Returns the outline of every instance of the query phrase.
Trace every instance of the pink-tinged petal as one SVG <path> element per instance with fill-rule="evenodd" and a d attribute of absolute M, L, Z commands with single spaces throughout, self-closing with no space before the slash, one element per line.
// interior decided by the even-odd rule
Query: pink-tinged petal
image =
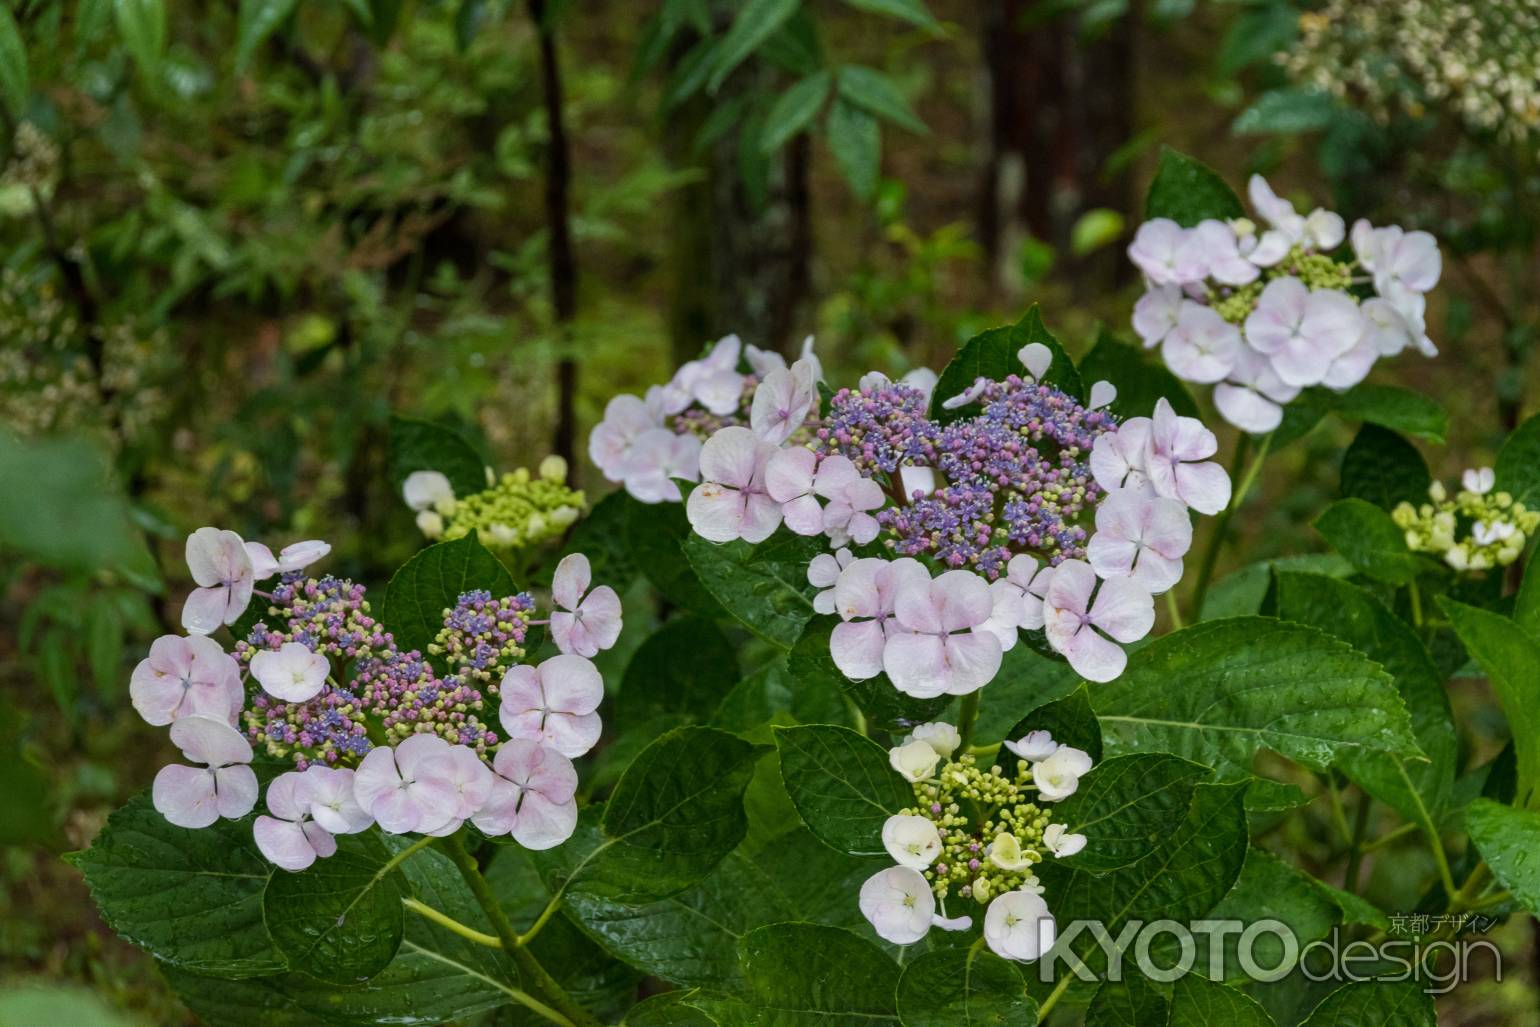
<path fill-rule="evenodd" d="M 884 609 L 878 579 L 883 570 L 883 561 L 875 558 L 862 558 L 853 562 L 841 572 L 834 586 L 835 611 L 846 621 L 858 618 L 877 617 L 891 611 Z"/>
<path fill-rule="evenodd" d="M 1158 286 L 1145 293 L 1135 304 L 1132 317 L 1133 327 L 1147 348 L 1159 344 L 1176 326 L 1183 295 L 1177 286 Z"/>
<path fill-rule="evenodd" d="M 286 821 L 297 821 L 307 815 L 311 794 L 310 784 L 303 773 L 290 771 L 279 775 L 269 784 L 265 800 L 268 811 L 274 816 Z"/>
<path fill-rule="evenodd" d="M 734 413 L 738 408 L 743 394 L 744 378 L 734 370 L 723 370 L 710 373 L 699 380 L 693 390 L 695 398 L 713 414 L 724 416 Z"/>
<path fill-rule="evenodd" d="M 544 702 L 539 671 L 533 666 L 520 664 L 510 668 L 505 674 L 500 685 L 501 703 L 504 711 L 512 710 L 516 712 L 543 708 Z"/>
<path fill-rule="evenodd" d="M 539 675 L 547 709 L 563 713 L 586 714 L 595 711 L 605 695 L 602 677 L 592 662 L 585 658 L 573 655 L 557 655 L 546 660 L 539 665 Z"/>
<path fill-rule="evenodd" d="M 1175 470 L 1177 496 L 1191 508 L 1203 514 L 1214 515 L 1225 509 L 1229 504 L 1231 496 L 1231 484 L 1228 474 L 1222 466 L 1213 462 L 1179 464 Z"/>
<path fill-rule="evenodd" d="M 552 595 L 555 602 L 560 606 L 569 610 L 576 609 L 591 584 L 591 569 L 588 559 L 581 553 L 573 553 L 563 558 L 558 564 L 553 576 Z"/>
<path fill-rule="evenodd" d="M 235 532 L 206 526 L 198 529 L 187 537 L 185 548 L 186 559 L 192 579 L 200 586 L 209 587 L 238 577 L 242 569 L 251 570 L 251 562 L 243 541 Z"/>
<path fill-rule="evenodd" d="M 577 651 L 585 640 L 582 636 L 587 635 L 579 626 L 576 614 L 558 610 L 551 613 L 549 626 L 552 639 L 560 651 L 564 653 Z"/>
<path fill-rule="evenodd" d="M 496 777 L 485 805 L 471 819 L 478 830 L 489 837 L 496 837 L 508 834 L 511 830 L 516 818 L 518 806 L 523 794 L 523 789 L 501 777 Z"/>
<path fill-rule="evenodd" d="M 768 458 L 768 451 L 762 458 L 761 449 L 762 443 L 749 428 L 738 426 L 730 426 L 719 430 L 706 441 L 701 451 L 700 466 L 703 481 L 714 482 L 737 489 L 748 488 L 758 470 Z M 769 451 L 775 448 L 766 446 Z"/>
<path fill-rule="evenodd" d="M 1147 635 L 1154 623 L 1154 605 L 1151 593 L 1136 582 L 1126 578 L 1116 578 L 1102 582 L 1089 614 L 1090 623 L 1119 642 L 1133 642 Z"/>
<path fill-rule="evenodd" d="M 1062 646 L 1058 647 L 1076 673 L 1086 680 L 1094 682 L 1105 682 L 1113 680 L 1122 673 L 1127 661 L 1126 653 L 1116 644 L 1107 640 L 1088 627 L 1078 632 Z"/>
<path fill-rule="evenodd" d="M 395 760 L 394 750 L 386 746 L 372 748 L 363 758 L 353 776 L 353 791 L 355 800 L 363 811 L 371 816 L 375 816 L 373 808 L 387 794 L 400 789 L 402 782 Z"/>
<path fill-rule="evenodd" d="M 914 634 L 894 631 L 886 640 L 883 655 L 883 667 L 895 687 L 905 694 L 919 698 L 930 698 L 945 694 L 949 680 L 945 646 L 940 636 L 932 634 Z"/>
<path fill-rule="evenodd" d="M 1183 560 L 1165 557 L 1151 549 L 1145 549 L 1139 554 L 1137 565 L 1129 578 L 1153 594 L 1161 594 L 1167 591 L 1179 581 L 1183 572 Z"/>
<path fill-rule="evenodd" d="M 1029 376 L 1035 380 L 1041 379 L 1047 372 L 1052 364 L 1053 352 L 1049 347 L 1041 343 L 1033 342 L 1025 345 L 1017 351 L 1017 358 L 1027 370 Z"/>
<path fill-rule="evenodd" d="M 769 538 L 780 525 L 782 518 L 782 507 L 763 493 L 749 493 L 745 504 L 741 536 L 745 541 L 756 544 Z"/>
<path fill-rule="evenodd" d="M 607 585 L 602 585 L 593 589 L 580 606 L 579 612 L 582 623 L 589 633 L 590 642 L 597 652 L 608 649 L 617 641 L 622 628 L 622 605 L 619 597 L 613 588 Z"/>
<path fill-rule="evenodd" d="M 790 530 L 799 535 L 812 536 L 822 533 L 824 529 L 824 513 L 817 500 L 812 494 L 798 496 L 783 505 L 782 514 L 785 523 Z"/>
<path fill-rule="evenodd" d="M 1134 542 L 1099 530 L 1089 541 L 1086 548 L 1086 558 L 1097 575 L 1106 579 L 1133 575 L 1135 561 L 1139 554 L 1139 546 Z"/>
<path fill-rule="evenodd" d="M 990 683 L 1002 664 L 1002 649 L 1000 641 L 994 634 L 983 630 L 947 635 L 944 641 L 945 660 L 947 669 L 945 676 L 945 690 L 947 694 L 966 695 Z"/>
<path fill-rule="evenodd" d="M 599 739 L 602 732 L 602 722 L 598 713 L 576 714 L 552 714 L 546 717 L 544 727 L 537 738 L 531 739 L 548 745 L 568 758 L 576 758 L 589 752 Z"/>
<path fill-rule="evenodd" d="M 1218 446 L 1217 437 L 1196 418 L 1177 415 L 1167 399 L 1161 397 L 1156 403 L 1152 420 L 1151 446 L 1157 454 L 1185 461 L 1206 459 L 1216 453 Z"/>
<path fill-rule="evenodd" d="M 462 806 L 462 798 L 459 790 L 450 781 L 428 776 L 409 785 L 407 791 L 418 813 L 415 832 L 425 834 L 446 835 L 458 829 L 463 819 L 457 815 Z"/>
<path fill-rule="evenodd" d="M 244 546 L 253 569 L 253 578 L 258 581 L 262 581 L 272 577 L 279 572 L 279 561 L 274 556 L 267 545 L 257 542 L 245 542 Z"/>
<path fill-rule="evenodd" d="M 899 468 L 900 485 L 905 496 L 911 497 L 931 495 L 938 487 L 937 472 L 932 468 L 906 465 Z"/>
<path fill-rule="evenodd" d="M 171 726 L 169 734 L 172 742 L 180 748 L 188 759 L 216 767 L 250 762 L 253 754 L 249 743 L 241 733 L 223 721 L 201 716 L 186 716 L 178 719 Z"/>
<path fill-rule="evenodd" d="M 398 743 L 394 749 L 396 765 L 403 780 L 412 781 L 416 779 L 429 761 L 446 756 L 451 748 L 450 743 L 437 735 L 422 733 L 412 735 Z"/>
<path fill-rule="evenodd" d="M 355 774 L 352 770 L 313 765 L 305 771 L 311 791 L 308 813 L 329 834 L 349 834 L 361 832 L 372 824 L 372 818 L 362 807 L 355 796 L 354 787 Z"/>
<path fill-rule="evenodd" d="M 746 498 L 744 493 L 736 489 L 708 481 L 692 490 L 686 503 L 687 519 L 696 533 L 709 541 L 720 543 L 732 541 L 742 536 L 746 512 Z"/>
<path fill-rule="evenodd" d="M 781 503 L 788 503 L 811 492 L 817 463 L 817 454 L 803 446 L 779 450 L 767 461 L 765 473 L 765 487 L 771 498 Z"/>
<path fill-rule="evenodd" d="M 238 620 L 248 607 L 254 591 L 254 582 L 249 572 L 244 576 L 233 581 L 226 597 L 226 608 L 223 622 L 227 625 L 233 624 Z"/>
<path fill-rule="evenodd" d="M 423 811 L 408 788 L 397 786 L 377 794 L 366 807 L 383 831 L 394 834 L 403 834 L 417 832 L 423 819 Z"/>
<path fill-rule="evenodd" d="M 304 870 L 313 864 L 317 857 L 316 852 L 299 823 L 259 815 L 253 825 L 253 835 L 258 848 L 266 859 L 282 869 L 293 872 Z"/>
<path fill-rule="evenodd" d="M 820 553 L 812 558 L 808 565 L 807 578 L 809 584 L 819 589 L 832 589 L 844 568 L 837 556 L 829 553 Z M 842 552 L 848 553 L 848 549 Z"/>
<path fill-rule="evenodd" d="M 1049 611 L 1065 611 L 1077 614 L 1085 614 L 1089 607 L 1092 592 L 1096 585 L 1097 579 L 1093 569 L 1086 563 L 1076 560 L 1068 560 L 1057 566 L 1045 594 L 1044 601 Z"/>
<path fill-rule="evenodd" d="M 940 634 L 947 630 L 943 617 L 944 596 L 931 580 L 912 579 L 901 583 L 894 593 L 893 612 L 899 624 L 906 630 L 931 634 Z"/>
<path fill-rule="evenodd" d="M 836 454 L 825 458 L 819 466 L 814 481 L 814 487 L 819 495 L 829 499 L 841 498 L 845 489 L 864 479 L 852 461 L 841 455 Z"/>
<path fill-rule="evenodd" d="M 321 858 L 327 858 L 336 853 L 337 845 L 334 837 L 318 823 L 313 821 L 306 821 L 301 826 L 303 833 L 317 856 Z"/>
<path fill-rule="evenodd" d="M 224 586 L 195 588 L 189 595 L 182 608 L 181 621 L 183 628 L 190 633 L 200 635 L 209 635 L 224 624 L 230 600 L 229 589 Z"/>
<path fill-rule="evenodd" d="M 1213 396 L 1215 404 L 1221 415 L 1231 424 L 1251 434 L 1265 434 L 1276 429 L 1281 422 L 1283 412 L 1282 407 L 1250 388 L 1224 383 L 1215 386 Z"/>
<path fill-rule="evenodd" d="M 330 553 L 332 546 L 323 540 L 306 540 L 284 547 L 279 554 L 279 570 L 286 573 L 299 570 L 321 559 Z"/>
<path fill-rule="evenodd" d="M 1189 515 L 1181 502 L 1158 497 L 1152 501 L 1143 529 L 1143 541 L 1146 546 L 1168 559 L 1178 559 L 1190 549 L 1192 540 L 1192 525 Z"/>
<path fill-rule="evenodd" d="M 830 637 L 830 654 L 836 666 L 846 678 L 855 681 L 866 680 L 882 672 L 884 663 L 884 645 L 886 638 L 883 628 L 877 621 L 868 620 L 856 622 L 843 622 L 835 626 Z"/>
<path fill-rule="evenodd" d="M 540 794 L 531 792 L 524 795 L 511 831 L 514 840 L 527 849 L 540 850 L 551 848 L 571 838 L 577 822 L 577 806 L 573 798 L 562 802 L 554 802 Z"/>
<path fill-rule="evenodd" d="M 526 741 L 513 741 L 501 746 L 493 762 L 495 773 L 520 786 L 538 792 L 554 802 L 564 801 L 574 796 L 578 785 L 577 773 L 570 760 L 552 748 L 538 743 Z"/>
<path fill-rule="evenodd" d="M 170 723 L 188 691 L 179 679 L 158 674 L 150 667 L 150 660 L 146 659 L 137 664 L 130 681 L 130 696 L 133 707 L 147 723 L 157 726 L 165 725 Z"/>
<path fill-rule="evenodd" d="M 240 764 L 220 768 L 214 772 L 217 795 L 217 808 L 220 815 L 227 819 L 237 819 L 249 813 L 255 808 L 259 795 L 259 783 L 250 765 Z"/>
<path fill-rule="evenodd" d="M 1276 351 L 1271 358 L 1271 368 L 1283 382 L 1293 387 L 1302 388 L 1318 384 L 1323 380 L 1331 357 L 1317 351 L 1304 342 L 1289 344 Z"/>
<path fill-rule="evenodd" d="M 856 513 L 850 519 L 846 526 L 846 530 L 854 542 L 859 545 L 864 545 L 873 541 L 879 532 L 880 525 L 876 518 L 867 513 Z"/>
<path fill-rule="evenodd" d="M 209 826 L 219 819 L 214 774 L 206 769 L 173 764 L 163 767 L 157 774 L 152 785 L 152 802 L 156 810 L 174 825 L 186 828 L 199 829 Z"/>
<path fill-rule="evenodd" d="M 962 631 L 986 622 L 993 613 L 994 603 L 987 581 L 979 575 L 965 570 L 945 571 L 935 579 L 931 587 L 931 593 L 938 606 L 942 629 L 949 632 Z"/>

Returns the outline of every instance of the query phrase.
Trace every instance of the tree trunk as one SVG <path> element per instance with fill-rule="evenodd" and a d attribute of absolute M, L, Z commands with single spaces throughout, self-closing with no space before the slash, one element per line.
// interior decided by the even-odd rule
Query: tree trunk
<path fill-rule="evenodd" d="M 543 93 L 548 132 L 545 187 L 548 256 L 552 299 L 556 328 L 564 344 L 570 342 L 570 327 L 576 316 L 577 271 L 571 231 L 569 194 L 571 174 L 570 150 L 566 135 L 561 72 L 554 28 L 548 22 L 545 0 L 529 0 L 528 7 L 539 41 Z M 575 358 L 565 354 L 557 363 L 557 414 L 552 451 L 575 466 L 577 368 Z"/>
<path fill-rule="evenodd" d="M 980 28 L 987 79 L 988 143 L 979 206 L 979 236 L 988 256 L 997 287 L 1009 293 L 1020 289 L 1016 265 L 1021 244 L 1028 236 L 1051 244 L 1066 257 L 1073 225 L 1085 211 L 1104 206 L 1130 217 L 1135 213 L 1126 176 L 1107 176 L 1105 163 L 1133 134 L 1135 94 L 1134 44 L 1138 5 L 1103 29 L 1097 38 L 1083 38 L 1074 11 L 1051 16 L 1035 13 L 1038 0 L 980 0 Z M 1069 257 L 1077 289 L 1095 289 L 1126 273 L 1122 261 L 1103 254 L 1082 262 Z"/>

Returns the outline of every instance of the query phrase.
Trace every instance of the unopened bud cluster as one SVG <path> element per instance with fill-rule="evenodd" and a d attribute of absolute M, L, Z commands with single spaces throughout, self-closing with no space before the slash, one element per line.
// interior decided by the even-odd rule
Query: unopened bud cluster
<path fill-rule="evenodd" d="M 1462 489 L 1451 497 L 1442 482 L 1433 482 L 1428 491 L 1430 501 L 1416 506 L 1404 501 L 1391 512 L 1395 523 L 1403 530 L 1409 550 L 1439 555 L 1454 570 L 1479 571 L 1512 564 L 1522 553 L 1528 540 L 1540 527 L 1540 511 L 1531 511 L 1505 491 L 1494 491 L 1491 469 L 1479 469 L 1466 472 Z"/>
<path fill-rule="evenodd" d="M 934 780 L 914 783 L 916 806 L 900 812 L 925 817 L 936 824 L 944 845 L 940 857 L 923 873 L 940 901 L 953 894 L 985 905 L 991 897 L 1018 889 L 1038 889 L 1038 881 L 1031 868 L 1042 861 L 1041 846 L 1043 833 L 1051 819 L 1029 798 L 1034 788 L 1028 763 L 1020 763 L 1014 776 L 1006 776 L 998 764 L 982 770 L 972 754 L 964 754 L 944 766 Z"/>
<path fill-rule="evenodd" d="M 566 486 L 567 462 L 554 456 L 544 459 L 534 475 L 525 467 L 503 474 L 485 490 L 463 497 L 445 497 L 419 515 L 418 524 L 429 538 L 451 540 L 474 534 L 480 543 L 492 549 L 518 549 L 537 545 L 559 538 L 581 515 L 586 503 L 584 493 Z"/>

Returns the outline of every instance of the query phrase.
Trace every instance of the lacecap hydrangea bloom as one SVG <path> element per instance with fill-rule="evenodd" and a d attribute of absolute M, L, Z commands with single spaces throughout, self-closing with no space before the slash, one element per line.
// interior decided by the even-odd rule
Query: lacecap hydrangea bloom
<path fill-rule="evenodd" d="M 915 803 L 888 818 L 882 830 L 882 844 L 896 865 L 873 874 L 861 887 L 859 901 L 862 913 L 881 937 L 900 946 L 920 941 L 933 927 L 954 932 L 971 928 L 976 912 L 984 916 L 983 940 L 999 957 L 1019 961 L 1033 961 L 1054 944 L 1057 927 L 1035 869 L 1045 858 L 1068 858 L 1084 849 L 1087 838 L 1056 822 L 1047 807 L 1072 795 L 1093 763 L 1087 752 L 1057 743 L 1045 730 L 1003 744 L 1018 760 L 1014 773 L 1006 774 L 999 763 L 983 769 L 971 753 L 957 753 L 962 741 L 956 728 L 946 723 L 921 724 L 890 752 L 890 765 L 912 785 Z"/>
<path fill-rule="evenodd" d="M 1248 193 L 1263 226 L 1242 217 L 1229 222 L 1209 218 L 1188 229 L 1164 217 L 1142 223 L 1127 253 L 1144 275 L 1147 290 L 1133 309 L 1133 326 L 1148 348 L 1159 347 L 1166 366 L 1184 381 L 1214 385 L 1214 404 L 1229 423 L 1253 434 L 1269 433 L 1281 422 L 1282 408 L 1307 387 L 1321 386 L 1341 392 L 1361 382 L 1378 359 L 1412 347 L 1431 357 L 1438 352 L 1426 334 L 1425 297 L 1441 276 L 1441 257 L 1435 240 L 1429 233 L 1355 222 L 1349 234 L 1340 215 L 1318 208 L 1302 216 L 1260 176 L 1252 176 Z M 1347 238 L 1351 254 L 1337 253 Z"/>
<path fill-rule="evenodd" d="M 685 506 L 693 531 L 710 542 L 763 541 L 780 529 L 825 538 L 833 551 L 811 561 L 807 579 L 822 591 L 815 608 L 840 616 L 830 642 L 833 662 L 853 681 L 885 673 L 899 691 L 918 697 L 971 694 L 992 680 L 1022 630 L 1038 632 L 1085 678 L 1103 682 L 1120 674 L 1127 659 L 1121 646 L 1144 637 L 1154 624 L 1153 597 L 1177 583 L 1192 535 L 1188 511 L 1215 514 L 1230 503 L 1229 475 L 1212 460 L 1218 440 L 1196 420 L 1177 415 L 1163 399 L 1149 416 L 1119 421 L 1105 409 L 1116 396 L 1110 383 L 1096 382 L 1086 403 L 1041 380 L 1053 357 L 1046 345 L 1029 343 L 1018 355 L 1022 371 L 998 381 L 980 379 L 941 405 L 961 414 L 945 424 L 931 418 L 928 385 L 894 382 L 876 372 L 833 394 L 821 414 L 816 366 L 808 357 L 770 373 L 758 387 L 748 423 L 721 427 L 701 447 L 699 483 Z M 888 555 L 857 557 L 850 549 L 875 546 Z"/>
<path fill-rule="evenodd" d="M 488 468 L 486 489 L 463 497 L 457 497 L 447 476 L 431 469 L 409 473 L 402 486 L 404 501 L 417 513 L 416 523 L 425 536 L 433 540 L 452 540 L 473 534 L 487 548 L 505 550 L 529 547 L 560 538 L 581 515 L 587 503 L 583 492 L 567 487 L 568 464 L 563 458 L 553 455 L 543 459 L 534 475 L 525 467 L 497 476 Z"/>
<path fill-rule="evenodd" d="M 719 339 L 703 358 L 685 363 L 667 384 L 650 386 L 643 397 L 619 393 L 608 402 L 604 417 L 589 436 L 589 455 L 606 479 L 622 485 L 629 494 L 644 503 L 677 502 L 683 498 L 674 479 L 699 481 L 702 443 L 720 428 L 748 423 L 756 401 L 763 405 L 775 402 L 775 395 L 758 398 L 759 385 L 776 372 L 787 371 L 787 361 L 778 353 L 743 344 L 736 334 Z M 801 366 L 812 369 L 813 380 L 821 376 L 810 336 L 804 343 Z M 788 408 L 780 413 L 783 424 L 797 412 Z M 767 416 L 759 420 L 765 432 L 771 431 Z"/>
<path fill-rule="evenodd" d="M 1462 488 L 1451 497 L 1442 482 L 1433 482 L 1428 491 L 1429 502 L 1416 506 L 1403 501 L 1391 513 L 1396 524 L 1403 529 L 1408 549 L 1440 556 L 1450 567 L 1460 571 L 1480 571 L 1495 567 L 1505 567 L 1517 560 L 1540 525 L 1540 511 L 1531 511 L 1505 491 L 1494 491 L 1495 475 L 1491 467 L 1467 469 L 1462 476 Z"/>
<path fill-rule="evenodd" d="M 527 848 L 547 848 L 566 840 L 575 828 L 577 775 L 570 761 L 588 752 L 599 739 L 603 681 L 589 657 L 614 644 L 622 625 L 618 598 L 608 586 L 593 587 L 587 557 L 571 554 L 557 566 L 552 587 L 559 610 L 539 621 L 532 595 L 495 596 L 485 591 L 464 592 L 442 616 L 443 626 L 429 650 L 448 671 L 441 674 L 423 653 L 402 650 L 372 615 L 364 587 L 335 577 L 308 578 L 302 569 L 328 551 L 325 543 L 305 541 L 276 555 L 230 531 L 202 527 L 188 539 L 189 566 L 199 586 L 187 600 L 183 621 L 194 634 L 158 638 L 131 675 L 131 703 L 149 724 L 167 727 L 184 760 L 161 769 L 152 785 L 153 806 L 171 822 L 191 829 L 246 816 L 266 801 L 252 828 L 258 849 L 278 867 L 297 872 L 337 851 L 335 837 L 377 827 L 390 834 L 448 835 L 469 821 L 487 836 L 507 835 Z M 255 622 L 228 652 L 208 634 L 241 618 L 254 596 L 264 605 Z M 535 666 L 525 662 L 528 631 L 545 624 L 560 652 Z M 263 799 L 253 762 L 259 756 L 293 766 L 270 779 Z M 277 575 L 270 592 L 255 588 Z"/>

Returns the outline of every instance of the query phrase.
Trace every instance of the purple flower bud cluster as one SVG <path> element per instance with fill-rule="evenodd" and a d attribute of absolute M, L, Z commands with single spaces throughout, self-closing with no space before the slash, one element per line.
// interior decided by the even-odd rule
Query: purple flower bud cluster
<path fill-rule="evenodd" d="M 286 642 L 299 642 L 351 671 L 348 681 L 327 687 L 309 702 L 289 703 L 259 692 L 244 713 L 248 738 L 274 756 L 291 757 L 301 769 L 316 761 L 330 765 L 358 759 L 385 736 L 393 742 L 415 733 L 430 732 L 485 755 L 499 739 L 479 718 L 484 699 L 467 674 L 441 678 L 418 650 L 400 651 L 391 635 L 372 617 L 363 586 L 333 577 L 306 579 L 295 573 L 282 578 L 273 591 L 268 613 L 276 628 L 260 622 L 235 649 L 235 657 L 245 665 L 260 650 L 276 650 Z M 499 652 L 514 636 L 514 619 L 521 641 L 534 603 L 527 595 L 494 602 L 485 594 L 468 593 L 446 614 L 445 649 L 463 655 L 462 667 L 474 661 L 482 645 Z M 478 615 L 491 621 L 490 627 L 477 620 Z"/>
<path fill-rule="evenodd" d="M 817 431 L 814 447 L 823 453 L 841 453 L 851 460 L 869 478 L 880 472 L 891 474 L 904 465 L 935 466 L 943 429 L 928 418 L 926 393 L 910 386 L 891 382 L 857 391 L 843 387 L 830 400 L 829 415 Z"/>
<path fill-rule="evenodd" d="M 942 426 L 928 419 L 924 394 L 907 386 L 888 384 L 854 393 L 848 389 L 836 394 L 815 446 L 847 455 L 868 477 L 909 465 L 933 468 L 941 476 L 933 493 L 908 497 L 907 505 L 891 506 L 878 514 L 889 548 L 904 556 L 930 556 L 948 567 L 972 569 L 993 579 L 1004 573 L 1011 556 L 1028 551 L 1054 564 L 1084 557 L 1088 532 L 1082 522 L 1104 493 L 1092 476 L 1088 460 L 1096 437 L 1117 426 L 1108 412 L 1091 409 L 1053 386 L 1014 376 L 987 384 L 979 398 L 983 413 Z"/>
<path fill-rule="evenodd" d="M 453 674 L 483 683 L 491 694 L 496 694 L 498 683 L 505 672 L 525 655 L 524 644 L 535 605 L 533 597 L 526 593 L 496 599 L 487 590 L 476 590 L 460 595 L 455 608 L 445 611 L 444 626 L 428 649 L 432 655 L 441 655 Z"/>

